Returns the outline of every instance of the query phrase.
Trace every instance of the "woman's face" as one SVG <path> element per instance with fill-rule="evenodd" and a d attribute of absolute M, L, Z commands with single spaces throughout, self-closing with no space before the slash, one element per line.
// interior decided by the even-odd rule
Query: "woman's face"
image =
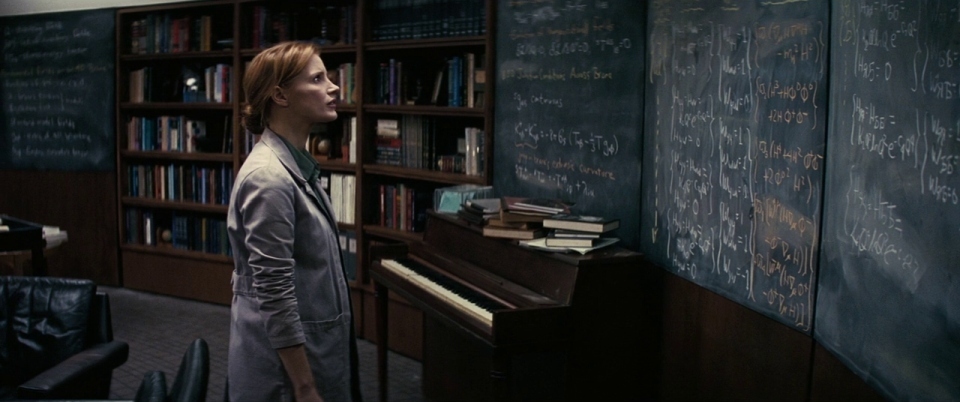
<path fill-rule="evenodd" d="M 284 91 L 290 106 L 296 114 L 304 117 L 313 123 L 334 121 L 337 117 L 336 101 L 339 88 L 329 80 L 325 67 L 319 56 L 314 56 L 307 65 L 306 68 L 284 86 Z"/>

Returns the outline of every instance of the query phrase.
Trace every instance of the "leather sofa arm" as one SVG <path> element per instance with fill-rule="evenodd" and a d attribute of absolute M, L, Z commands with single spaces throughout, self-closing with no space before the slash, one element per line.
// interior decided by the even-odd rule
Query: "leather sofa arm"
<path fill-rule="evenodd" d="M 130 348 L 126 342 L 113 341 L 95 345 L 71 357 L 43 372 L 19 386 L 17 392 L 17 398 L 42 399 L 51 399 L 69 395 L 75 398 L 78 390 L 96 388 L 90 383 L 93 378 L 105 376 L 111 377 L 111 371 L 127 361 Z M 104 398 L 108 395 L 91 395 L 92 398 Z"/>

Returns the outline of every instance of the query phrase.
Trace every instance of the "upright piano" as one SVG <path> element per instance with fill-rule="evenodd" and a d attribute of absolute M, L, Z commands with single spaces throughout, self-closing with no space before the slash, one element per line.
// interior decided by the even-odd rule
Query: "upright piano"
<path fill-rule="evenodd" d="M 616 247 L 601 248 L 585 255 L 547 252 L 524 248 L 514 241 L 484 237 L 480 229 L 450 215 L 429 212 L 422 241 L 405 244 L 372 247 L 370 274 L 376 290 L 377 338 L 381 401 L 386 401 L 387 291 L 397 292 L 424 312 L 422 376 L 424 397 L 429 400 L 655 400 L 660 344 L 661 270 L 646 264 L 638 253 Z"/>

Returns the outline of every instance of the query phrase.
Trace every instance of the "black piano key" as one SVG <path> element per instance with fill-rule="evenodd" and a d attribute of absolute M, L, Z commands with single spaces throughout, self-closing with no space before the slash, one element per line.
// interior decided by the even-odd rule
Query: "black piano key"
<path fill-rule="evenodd" d="M 406 258 L 396 260 L 397 262 L 438 285 L 477 305 L 483 310 L 490 311 L 505 309 L 509 307 L 480 293 L 412 259 Z"/>

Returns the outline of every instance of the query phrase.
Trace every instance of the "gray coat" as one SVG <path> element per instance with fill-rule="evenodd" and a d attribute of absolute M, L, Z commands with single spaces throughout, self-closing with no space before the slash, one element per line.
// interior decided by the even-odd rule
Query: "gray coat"
<path fill-rule="evenodd" d="M 311 368 L 321 396 L 328 402 L 351 400 L 351 395 L 358 387 L 350 296 L 340 253 L 337 228 L 328 197 L 315 186 L 307 183 L 284 141 L 268 129 L 263 134 L 240 169 L 232 191 L 227 219 L 228 234 L 234 254 L 233 292 L 228 360 L 228 390 L 231 401 L 288 401 L 294 399 L 290 382 L 275 349 L 304 343 Z"/>

